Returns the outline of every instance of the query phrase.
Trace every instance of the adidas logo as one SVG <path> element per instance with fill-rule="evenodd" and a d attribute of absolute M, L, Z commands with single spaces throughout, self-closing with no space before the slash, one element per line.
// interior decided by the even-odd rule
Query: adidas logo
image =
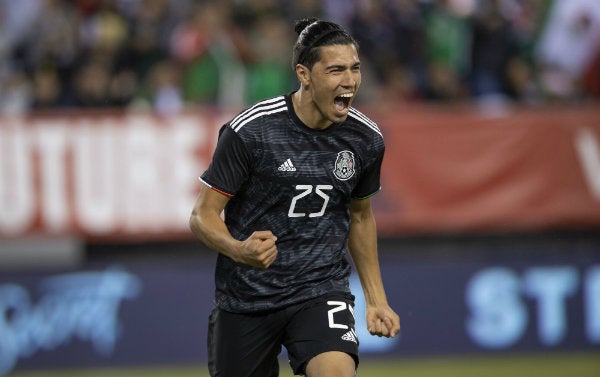
<path fill-rule="evenodd" d="M 285 162 L 278 167 L 278 170 L 281 171 L 288 171 L 292 172 L 297 170 L 294 166 L 291 160 L 291 159 L 288 158 Z"/>
<path fill-rule="evenodd" d="M 355 334 L 353 330 L 351 330 L 342 335 L 341 339 L 343 340 L 350 341 L 356 343 L 357 343 L 357 339 Z"/>

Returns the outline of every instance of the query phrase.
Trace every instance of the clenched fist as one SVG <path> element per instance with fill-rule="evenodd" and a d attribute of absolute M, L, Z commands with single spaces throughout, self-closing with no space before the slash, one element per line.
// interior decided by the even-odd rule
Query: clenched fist
<path fill-rule="evenodd" d="M 242 242 L 240 250 L 234 261 L 249 265 L 253 267 L 265 269 L 269 267 L 275 260 L 278 252 L 276 245 L 277 237 L 270 231 L 254 231 L 247 239 Z"/>

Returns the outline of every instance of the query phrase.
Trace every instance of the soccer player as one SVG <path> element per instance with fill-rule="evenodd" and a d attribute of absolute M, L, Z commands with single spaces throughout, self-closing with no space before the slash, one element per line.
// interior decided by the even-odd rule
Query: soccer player
<path fill-rule="evenodd" d="M 189 221 L 194 234 L 209 247 L 219 252 L 215 275 L 215 306 L 209 318 L 208 355 L 210 376 L 245 376 L 270 377 L 279 375 L 278 358 L 282 345 L 286 347 L 294 374 L 310 376 L 354 376 L 358 362 L 358 341 L 354 327 L 354 298 L 349 289 L 350 263 L 347 258 L 348 250 L 359 276 L 366 301 L 366 319 L 369 333 L 392 338 L 400 331 L 399 317 L 388 304 L 381 277 L 377 252 L 376 227 L 369 198 L 380 190 L 380 169 L 384 153 L 384 144 L 381 132 L 373 121 L 351 106 L 361 82 L 361 73 L 357 42 L 337 24 L 315 19 L 297 21 L 295 29 L 299 35 L 293 51 L 293 64 L 300 86 L 297 91 L 260 102 L 242 112 L 222 127 L 211 164 L 200 178 L 203 183 Z"/>

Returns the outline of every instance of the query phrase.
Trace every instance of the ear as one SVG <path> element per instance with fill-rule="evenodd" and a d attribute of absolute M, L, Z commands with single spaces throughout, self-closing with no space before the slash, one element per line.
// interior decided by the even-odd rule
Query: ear
<path fill-rule="evenodd" d="M 305 66 L 301 64 L 297 64 L 295 68 L 296 74 L 299 81 L 301 85 L 305 86 L 309 85 L 310 81 L 310 70 Z"/>

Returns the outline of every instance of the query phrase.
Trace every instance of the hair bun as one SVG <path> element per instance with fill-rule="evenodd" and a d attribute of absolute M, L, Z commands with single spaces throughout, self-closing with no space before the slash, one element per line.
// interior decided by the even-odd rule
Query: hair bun
<path fill-rule="evenodd" d="M 315 17 L 311 17 L 309 18 L 305 18 L 301 20 L 296 21 L 294 29 L 297 34 L 300 35 L 305 28 L 309 25 L 317 21 L 319 21 L 319 19 Z"/>

